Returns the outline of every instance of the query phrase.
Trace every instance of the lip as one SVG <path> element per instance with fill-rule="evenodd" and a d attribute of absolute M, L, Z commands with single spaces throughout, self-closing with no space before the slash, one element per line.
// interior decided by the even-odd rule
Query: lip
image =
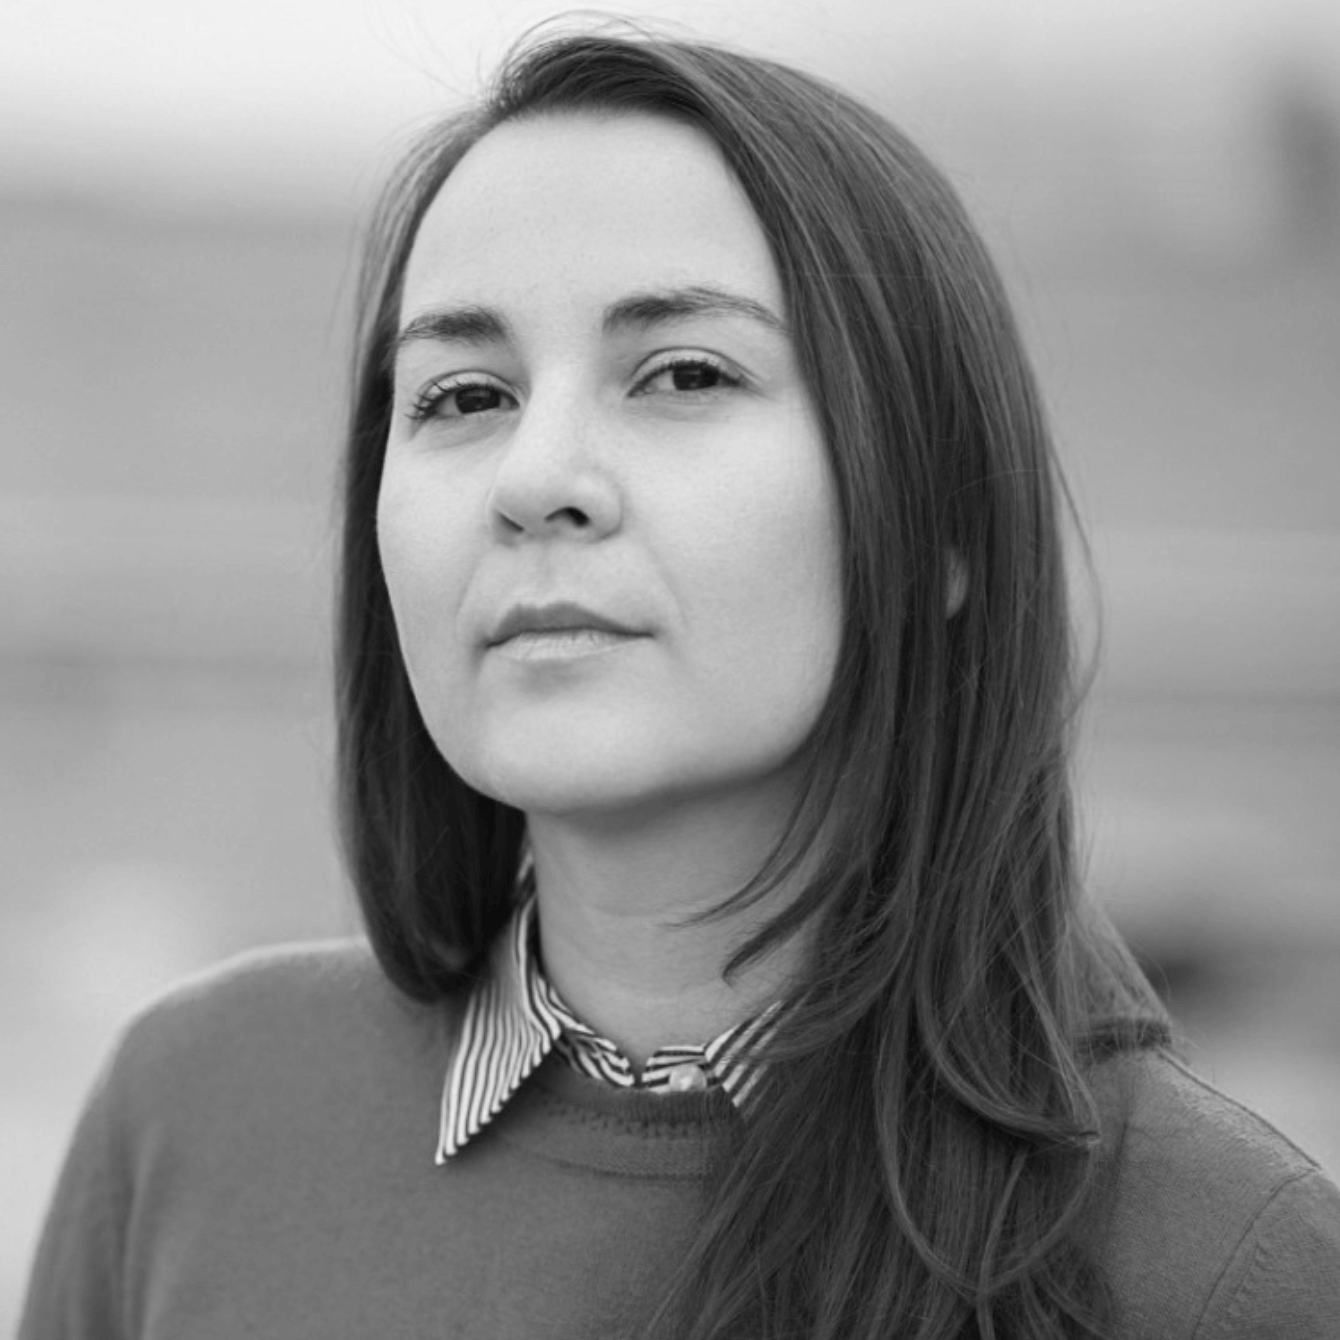
<path fill-rule="evenodd" d="M 496 624 L 487 639 L 488 647 L 497 647 L 523 634 L 533 634 L 594 631 L 620 637 L 646 637 L 645 630 L 630 626 L 575 602 L 561 601 L 539 605 L 518 604 L 511 607 Z"/>

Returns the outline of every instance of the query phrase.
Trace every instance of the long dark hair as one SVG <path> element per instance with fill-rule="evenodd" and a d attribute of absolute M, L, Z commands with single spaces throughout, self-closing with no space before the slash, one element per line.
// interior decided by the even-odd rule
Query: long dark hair
<path fill-rule="evenodd" d="M 835 681 L 807 751 L 807 781 L 786 841 L 737 899 L 754 898 L 804 861 L 811 877 L 742 955 L 747 958 L 805 925 L 812 947 L 806 988 L 786 1012 L 732 1161 L 714 1187 L 698 1237 L 649 1327 L 674 1337 L 1058 1337 L 1102 1334 L 1103 1282 L 1079 1226 L 1098 1168 L 1098 1119 L 1083 1074 L 1094 1053 L 1159 1039 L 1158 1008 L 1115 937 L 1076 898 L 1068 762 L 1075 684 L 1060 518 L 1065 499 L 1034 382 L 999 279 L 951 187 L 887 120 L 826 83 L 777 64 L 702 44 L 592 32 L 532 42 L 510 58 L 481 105 L 430 130 L 404 162 L 375 217 L 363 277 L 347 469 L 338 653 L 342 806 L 347 854 L 373 946 L 390 979 L 413 998 L 437 1000 L 470 981 L 488 942 L 513 911 L 523 817 L 466 786 L 436 751 L 411 696 L 376 549 L 375 509 L 392 396 L 388 357 L 408 255 L 425 209 L 459 160 L 489 129 L 514 118 L 585 111 L 649 113 L 676 119 L 711 136 L 745 190 L 774 252 L 802 367 L 832 459 L 845 546 L 843 633 Z"/>

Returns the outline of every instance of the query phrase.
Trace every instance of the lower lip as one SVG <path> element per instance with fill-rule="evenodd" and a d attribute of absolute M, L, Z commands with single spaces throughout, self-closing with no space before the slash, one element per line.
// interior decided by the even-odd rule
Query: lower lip
<path fill-rule="evenodd" d="M 642 635 L 619 633 L 603 629 L 579 628 L 547 631 L 535 631 L 518 634 L 495 646 L 494 651 L 509 659 L 526 662 L 569 662 L 602 655 L 640 639 Z"/>

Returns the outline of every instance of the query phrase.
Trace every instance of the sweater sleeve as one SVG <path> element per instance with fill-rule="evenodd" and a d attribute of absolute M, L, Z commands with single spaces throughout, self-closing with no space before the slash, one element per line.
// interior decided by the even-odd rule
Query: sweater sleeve
<path fill-rule="evenodd" d="M 1340 1190 L 1315 1168 L 1284 1183 L 1257 1214 L 1219 1279 L 1195 1334 L 1196 1340 L 1336 1340 L 1340 1335 Z"/>
<path fill-rule="evenodd" d="M 18 1332 L 19 1340 L 123 1340 L 122 1269 L 124 1254 L 124 1226 L 128 1218 L 129 1182 L 115 1163 L 112 1124 L 112 1067 L 109 1062 L 98 1079 L 78 1123 L 39 1240 Z"/>

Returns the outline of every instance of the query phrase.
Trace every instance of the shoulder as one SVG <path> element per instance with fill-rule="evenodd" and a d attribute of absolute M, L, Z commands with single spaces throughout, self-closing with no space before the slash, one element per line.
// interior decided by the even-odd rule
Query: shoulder
<path fill-rule="evenodd" d="M 351 1087 L 391 1083 L 441 1055 L 449 1010 L 413 1002 L 392 987 L 366 943 L 353 939 L 255 949 L 190 977 L 147 1003 L 125 1025 L 104 1077 L 110 1098 L 131 1117 L 186 1107 L 200 1109 L 219 1098 L 234 1112 L 250 1093 L 271 1103 L 284 1092 L 292 1096 L 317 1083 L 327 1089 L 341 1081 Z"/>
<path fill-rule="evenodd" d="M 1216 1088 L 1166 1051 L 1149 1050 L 1117 1058 L 1095 1069 L 1091 1078 L 1102 1121 L 1105 1145 L 1117 1176 L 1117 1193 L 1139 1193 L 1140 1197 L 1174 1198 L 1194 1187 L 1225 1209 L 1235 1205 L 1247 1209 L 1289 1182 L 1320 1171 L 1314 1160 L 1260 1115 Z"/>
<path fill-rule="evenodd" d="M 412 1003 L 391 985 L 365 944 L 350 941 L 267 949 L 247 953 L 186 980 L 147 1004 L 126 1025 L 81 1114 L 47 1217 L 31 1279 L 23 1335 L 119 1335 L 114 1319 L 143 1317 L 170 1294 L 189 1293 L 201 1279 L 216 1288 L 220 1270 L 247 1257 L 237 1244 L 285 1223 L 295 1243 L 330 1210 L 333 1184 L 376 1199 L 388 1185 L 413 1186 L 420 1166 L 430 1167 L 445 1059 L 454 1029 L 451 1007 Z M 126 1321 L 125 1334 L 141 1334 L 139 1323 Z"/>
<path fill-rule="evenodd" d="M 1332 1334 L 1340 1309 L 1340 1192 L 1310 1157 L 1258 1114 L 1232 1099 L 1165 1052 L 1153 1051 L 1124 1056 L 1100 1066 L 1091 1077 L 1104 1131 L 1104 1196 L 1095 1234 L 1103 1267 L 1114 1289 L 1125 1334 L 1217 1340 L 1221 1337 L 1267 1335 L 1307 1340 Z"/>
<path fill-rule="evenodd" d="M 239 953 L 179 980 L 141 1006 L 129 1022 L 132 1029 L 145 1022 L 190 1024 L 217 1015 L 220 1010 L 323 1007 L 353 994 L 361 994 L 385 980 L 366 941 L 350 938 L 262 946 Z"/>
<path fill-rule="evenodd" d="M 247 951 L 184 978 L 143 1004 L 123 1027 L 121 1049 L 139 1054 L 208 1042 L 221 1033 L 236 1039 L 245 1035 L 249 1025 L 282 1023 L 286 1027 L 319 1027 L 333 1015 L 357 1012 L 383 990 L 377 966 L 369 948 L 361 941 L 350 939 L 265 947 Z"/>

